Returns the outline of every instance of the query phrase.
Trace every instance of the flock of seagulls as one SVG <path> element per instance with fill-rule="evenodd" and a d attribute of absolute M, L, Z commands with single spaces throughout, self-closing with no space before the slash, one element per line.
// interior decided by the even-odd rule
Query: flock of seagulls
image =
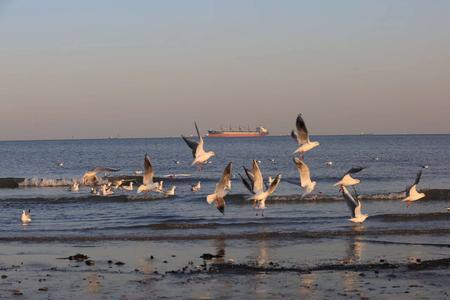
<path fill-rule="evenodd" d="M 315 191 L 316 182 L 311 179 L 311 171 L 305 161 L 305 154 L 321 144 L 316 141 L 311 141 L 305 122 L 301 114 L 296 117 L 295 128 L 291 133 L 291 137 L 298 143 L 298 147 L 293 153 L 293 161 L 299 173 L 299 185 L 303 191 L 301 199 Z M 268 176 L 268 183 L 265 182 L 260 166 L 261 161 L 253 159 L 251 170 L 243 166 L 244 176 L 238 173 L 243 184 L 251 195 L 247 199 L 252 200 L 257 211 L 256 216 L 260 210 L 263 217 L 264 215 L 265 203 L 268 197 L 275 192 L 283 175 Z M 364 167 L 351 167 L 334 186 L 338 187 L 350 210 L 351 215 L 350 222 L 363 223 L 369 216 L 362 213 L 362 203 L 355 188 L 362 180 L 352 177 L 366 168 Z M 134 180 L 117 180 L 113 182 L 105 182 L 99 174 L 119 171 L 119 169 L 101 167 L 97 167 L 83 174 L 81 184 L 91 187 L 91 194 L 101 196 L 114 195 L 114 190 L 121 189 L 128 192 L 134 191 Z M 149 156 L 145 153 L 144 160 L 144 171 L 136 171 L 135 174 L 142 175 L 142 184 L 137 187 L 137 193 L 155 192 L 168 196 L 176 196 L 176 185 L 165 191 L 163 181 L 154 182 L 154 171 Z M 223 214 L 225 213 L 225 197 L 231 190 L 232 168 L 232 162 L 229 162 L 225 168 L 221 177 L 216 185 L 213 193 L 207 195 L 206 200 L 209 204 L 215 204 L 216 208 Z M 201 170 L 202 166 L 210 162 L 211 158 L 215 156 L 214 151 L 205 151 L 203 138 L 195 121 L 195 128 L 197 133 L 198 141 L 182 136 L 182 138 L 192 151 L 193 159 L 192 164 L 197 166 Z M 406 197 L 402 201 L 406 202 L 408 207 L 412 202 L 425 198 L 425 194 L 417 191 L 417 186 L 421 177 L 421 170 L 412 185 L 406 189 Z M 31 222 L 31 210 L 23 210 L 21 220 L 24 225 Z M 74 181 L 69 189 L 72 192 L 78 192 L 81 183 Z M 201 190 L 201 181 L 191 186 L 191 191 L 195 193 Z M 333 162 L 329 161 L 325 165 L 332 166 Z M 352 187 L 354 194 L 349 191 L 347 187 Z M 275 159 L 269 160 L 275 164 Z M 174 161 L 177 165 L 180 161 Z M 60 167 L 64 163 L 59 163 Z"/>

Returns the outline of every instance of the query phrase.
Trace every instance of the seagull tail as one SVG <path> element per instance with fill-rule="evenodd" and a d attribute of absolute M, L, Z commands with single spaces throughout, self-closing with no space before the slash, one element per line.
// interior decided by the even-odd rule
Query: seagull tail
<path fill-rule="evenodd" d="M 218 197 L 216 193 L 212 194 L 211 194 L 207 196 L 207 200 L 208 204 L 212 204 L 217 198 L 218 200 Z"/>

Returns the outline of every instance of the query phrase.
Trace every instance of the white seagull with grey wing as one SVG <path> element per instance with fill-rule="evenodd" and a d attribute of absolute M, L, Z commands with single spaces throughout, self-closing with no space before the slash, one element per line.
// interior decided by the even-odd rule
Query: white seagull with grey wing
<path fill-rule="evenodd" d="M 257 161 L 253 160 L 252 172 L 244 167 L 245 172 L 247 176 L 248 180 L 246 180 L 240 173 L 239 175 L 246 188 L 254 195 L 248 199 L 254 200 L 255 208 L 262 210 L 266 208 L 265 203 L 266 199 L 272 194 L 274 193 L 280 182 L 281 178 L 281 174 L 278 174 L 273 180 L 266 191 L 264 191 L 264 180 L 259 166 Z M 262 212 L 262 216 L 264 215 Z"/>
<path fill-rule="evenodd" d="M 425 197 L 426 195 L 423 193 L 419 193 L 416 188 L 420 180 L 422 172 L 420 171 L 419 171 L 416 176 L 415 182 L 409 187 L 406 190 L 406 198 L 401 201 L 403 201 L 407 203 L 407 206 L 409 206 L 411 202 L 413 202 L 421 199 Z"/>
<path fill-rule="evenodd" d="M 307 128 L 305 123 L 300 113 L 297 117 L 296 122 L 296 131 L 292 130 L 291 135 L 291 137 L 295 139 L 299 145 L 299 146 L 294 152 L 294 154 L 299 153 L 302 155 L 306 152 L 320 145 L 320 143 L 316 141 L 310 141 L 310 140 Z"/>
<path fill-rule="evenodd" d="M 347 189 L 345 186 L 341 186 L 340 190 L 341 190 L 342 194 L 345 199 L 348 206 L 351 212 L 352 216 L 349 220 L 350 221 L 356 223 L 363 223 L 368 216 L 367 214 L 362 214 L 361 210 L 362 206 L 362 205 L 361 201 L 357 198 L 355 199 Z"/>
<path fill-rule="evenodd" d="M 356 185 L 360 183 L 360 180 L 352 177 L 351 174 L 354 174 L 359 172 L 365 169 L 367 167 L 354 167 L 347 171 L 340 181 L 334 184 L 334 186 L 351 186 Z"/>
<path fill-rule="evenodd" d="M 228 191 L 229 183 L 231 180 L 231 176 L 232 164 L 230 161 L 226 167 L 223 172 L 222 176 L 220 180 L 216 185 L 216 187 L 214 193 L 207 196 L 207 200 L 208 204 L 212 204 L 214 201 L 216 205 L 216 207 L 222 214 L 224 214 L 225 206 L 225 202 L 224 197 L 227 195 Z"/>
<path fill-rule="evenodd" d="M 302 199 L 313 191 L 316 185 L 316 181 L 311 181 L 310 173 L 310 169 L 309 168 L 303 160 L 297 157 L 296 156 L 293 160 L 298 170 L 300 178 L 300 185 L 304 190 L 303 195 L 302 193 L 301 199 Z"/>
<path fill-rule="evenodd" d="M 205 152 L 204 147 L 204 142 L 203 138 L 200 133 L 197 125 L 195 121 L 195 126 L 199 140 L 198 142 L 192 140 L 187 138 L 182 135 L 183 140 L 185 141 L 187 145 L 191 148 L 194 159 L 192 163 L 192 165 L 202 165 L 207 163 L 209 159 L 215 155 L 216 154 L 212 151 Z"/>
<path fill-rule="evenodd" d="M 137 193 L 148 192 L 156 189 L 159 185 L 159 183 L 154 183 L 153 181 L 154 175 L 154 171 L 151 163 L 148 154 L 145 154 L 144 159 L 144 167 L 143 184 L 138 187 L 137 192 Z"/>

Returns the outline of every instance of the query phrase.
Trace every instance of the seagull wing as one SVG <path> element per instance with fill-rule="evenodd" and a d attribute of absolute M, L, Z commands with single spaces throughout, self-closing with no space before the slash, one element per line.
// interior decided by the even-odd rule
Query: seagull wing
<path fill-rule="evenodd" d="M 279 174 L 278 174 L 270 185 L 267 191 L 268 195 L 270 195 L 275 191 L 279 184 L 281 179 L 281 175 Z"/>
<path fill-rule="evenodd" d="M 153 183 L 154 172 L 150 160 L 149 156 L 146 154 L 145 153 L 144 162 L 144 167 L 143 184 L 145 185 L 149 185 Z"/>
<path fill-rule="evenodd" d="M 193 157 L 195 158 L 197 149 L 199 145 L 199 143 L 197 142 L 187 138 L 182 135 L 183 136 L 181 136 L 188 146 L 191 148 Z"/>
<path fill-rule="evenodd" d="M 226 167 L 223 172 L 222 176 L 219 182 L 216 187 L 216 193 L 219 193 L 225 190 L 226 187 L 231 179 L 231 176 L 232 164 L 230 161 Z"/>
<path fill-rule="evenodd" d="M 355 218 L 356 214 L 355 215 L 355 210 L 358 205 L 358 203 L 349 192 L 345 186 L 342 186 L 342 192 L 343 196 L 346 201 L 347 205 L 349 208 L 352 214 L 352 217 Z"/>
<path fill-rule="evenodd" d="M 407 187 L 406 191 L 406 195 L 407 197 L 418 194 L 416 187 L 416 186 L 420 181 L 421 176 L 422 172 L 423 171 L 419 171 L 416 176 L 416 178 L 414 182 L 411 186 Z"/>
<path fill-rule="evenodd" d="M 253 185 L 253 189 L 254 193 L 259 194 L 257 193 L 263 192 L 264 188 L 264 180 L 260 169 L 258 164 L 256 160 L 253 160 L 253 164 L 252 173 L 254 177 Z"/>
<path fill-rule="evenodd" d="M 197 148 L 196 147 L 195 157 L 197 157 L 205 153 L 203 145 L 204 145 L 204 141 L 203 138 L 200 133 L 196 122 L 195 121 L 195 126 L 199 140 Z"/>
<path fill-rule="evenodd" d="M 300 177 L 300 184 L 302 188 L 304 188 L 311 184 L 310 172 L 309 168 L 304 161 L 297 157 L 294 158 L 294 163 L 296 164 Z"/>
<path fill-rule="evenodd" d="M 361 216 L 362 215 L 361 211 L 362 205 L 361 201 L 358 199 L 356 199 L 357 205 L 355 208 L 354 213 L 355 217 L 357 218 Z"/>
<path fill-rule="evenodd" d="M 297 139 L 299 144 L 304 144 L 309 142 L 309 137 L 307 128 L 305 123 L 300 113 L 297 117 L 296 121 Z"/>
<path fill-rule="evenodd" d="M 367 167 L 359 166 L 357 167 L 353 167 L 344 174 L 354 174 L 359 172 L 365 169 Z"/>
<path fill-rule="evenodd" d="M 250 182 L 243 177 L 239 172 L 238 174 L 240 177 L 242 182 L 247 189 L 252 193 L 253 193 L 252 183 L 251 185 Z"/>
<path fill-rule="evenodd" d="M 416 176 L 416 178 L 414 184 L 415 185 L 417 185 L 420 181 L 422 173 L 422 171 L 419 171 Z"/>

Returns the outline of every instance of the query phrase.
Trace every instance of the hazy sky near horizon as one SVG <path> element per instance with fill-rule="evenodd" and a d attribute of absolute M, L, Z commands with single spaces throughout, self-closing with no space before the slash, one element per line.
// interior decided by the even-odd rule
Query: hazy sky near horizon
<path fill-rule="evenodd" d="M 239 0 L 207 1 L 52 1 L 0 0 L 0 139 L 92 138 L 114 136 L 131 137 L 175 136 L 193 133 L 193 121 L 197 120 L 203 131 L 231 124 L 255 127 L 262 124 L 274 134 L 288 134 L 293 127 L 297 113 L 303 113 L 312 134 L 383 133 L 450 133 L 450 1 L 417 1 L 409 0 L 383 1 L 256 1 Z"/>

